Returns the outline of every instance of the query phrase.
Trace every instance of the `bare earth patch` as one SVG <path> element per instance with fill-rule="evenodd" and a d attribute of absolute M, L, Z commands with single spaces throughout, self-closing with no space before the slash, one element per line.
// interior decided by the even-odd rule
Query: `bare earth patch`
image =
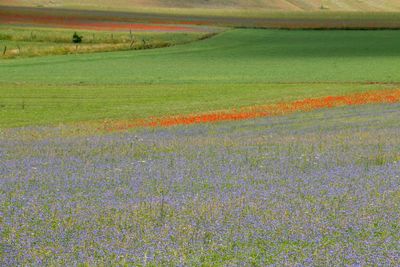
<path fill-rule="evenodd" d="M 202 29 L 188 25 L 183 26 L 177 25 L 156 24 L 150 23 L 146 24 L 142 23 L 117 22 L 101 21 L 94 21 L 87 19 L 81 19 L 75 18 L 67 19 L 55 16 L 46 16 L 26 15 L 22 14 L 16 15 L 1 14 L 0 12 L 0 22 L 3 24 L 34 25 L 52 25 L 53 27 L 57 27 L 92 30 L 117 30 L 151 31 L 164 32 L 200 32 Z"/>

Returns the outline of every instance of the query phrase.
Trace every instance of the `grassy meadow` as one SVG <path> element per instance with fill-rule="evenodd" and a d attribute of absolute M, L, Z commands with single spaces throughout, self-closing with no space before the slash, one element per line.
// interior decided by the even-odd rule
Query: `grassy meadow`
<path fill-rule="evenodd" d="M 1 89 L 0 106 L 0 128 L 17 127 L 31 125 L 49 125 L 61 123 L 79 124 L 83 122 L 90 122 L 94 123 L 109 120 L 124 120 L 141 119 L 171 115 L 194 114 L 275 103 L 286 102 L 307 98 L 334 95 L 342 95 L 374 90 L 396 88 L 396 85 L 358 84 L 273 84 L 246 84 L 198 85 L 136 85 L 132 86 L 120 85 L 107 86 L 99 85 L 36 85 L 14 84 L 8 85 Z M 282 95 L 283 91 L 288 93 Z"/>
<path fill-rule="evenodd" d="M 125 30 L 126 31 L 102 31 L 76 30 L 55 28 L 16 26 L 13 25 L 9 26 L 4 25 L 0 27 L 0 49 L 1 54 L 0 59 L 20 58 L 55 55 L 76 54 L 100 52 L 105 52 L 129 50 L 136 50 L 167 47 L 179 44 L 184 44 L 198 40 L 207 37 L 207 32 L 184 32 L 180 33 L 166 32 L 141 32 Z M 75 32 L 82 37 L 82 43 L 78 44 L 72 43 L 72 37 Z"/>
<path fill-rule="evenodd" d="M 132 49 L 130 32 L 106 31 L 78 31 L 85 40 L 74 53 L 71 38 L 75 30 L 32 27 L 0 26 L 0 45 L 16 53 L 0 56 L 0 266 L 400 266 L 400 248 L 400 119 L 400 30 L 328 30 L 226 29 L 211 37 L 209 32 L 184 33 L 135 32 L 136 46 Z M 283 104 L 298 100 L 306 105 L 311 98 L 325 97 L 334 100 L 347 95 L 369 92 L 382 95 L 389 90 L 396 90 L 398 96 L 375 104 L 333 107 L 313 102 L 318 110 L 248 120 L 167 127 L 138 127 L 127 130 L 104 130 L 99 127 L 102 123 L 249 108 L 265 105 Z M 361 21 L 364 13 L 353 13 Z"/>
<path fill-rule="evenodd" d="M 141 118 L 152 116 L 181 114 L 216 110 L 329 95 L 338 95 L 374 89 L 396 88 L 400 79 L 399 69 L 400 65 L 400 34 L 396 31 L 291 31 L 269 30 L 231 30 L 205 40 L 175 47 L 148 50 L 42 57 L 0 61 L 0 125 L 4 127 L 111 119 Z"/>
<path fill-rule="evenodd" d="M 400 36 L 399 31 L 295 31 L 273 30 L 246 30 L 227 31 L 209 39 L 183 46 L 143 51 L 134 51 L 34 58 L 0 62 L 1 72 L 0 83 L 19 82 L 53 84 L 72 84 L 76 83 L 93 84 L 211 84 L 236 83 L 274 83 L 353 82 L 396 82 L 399 78 L 399 52 Z"/>

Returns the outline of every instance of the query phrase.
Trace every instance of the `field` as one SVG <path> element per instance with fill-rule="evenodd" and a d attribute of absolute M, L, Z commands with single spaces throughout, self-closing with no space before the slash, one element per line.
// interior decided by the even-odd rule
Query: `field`
<path fill-rule="evenodd" d="M 378 11 L 355 12 L 333 11 L 325 12 L 324 10 L 295 12 L 284 10 L 272 12 L 261 9 L 231 9 L 227 8 L 219 9 L 207 8 L 209 9 L 183 8 L 175 9 L 155 8 L 147 9 L 135 8 L 131 11 L 129 7 L 117 9 L 107 8 L 107 11 L 101 10 L 90 10 L 78 8 L 68 8 L 64 9 L 54 8 L 14 7 L 0 5 L 0 23 L 5 24 L 16 23 L 30 25 L 52 25 L 76 27 L 89 26 L 93 29 L 101 27 L 126 29 L 135 28 L 135 24 L 152 25 L 158 27 L 164 25 L 175 27 L 191 28 L 195 26 L 210 26 L 256 28 L 301 29 L 400 29 L 400 12 L 384 11 L 385 9 Z"/>
<path fill-rule="evenodd" d="M 397 31 L 307 31 L 247 30 L 231 30 L 209 39 L 182 46 L 171 47 L 163 49 L 45 57 L 1 61 L 0 89 L 1 125 L 5 127 L 68 122 L 99 121 L 110 119 L 134 119 L 165 115 L 174 115 L 222 110 L 315 97 L 342 95 L 370 90 L 399 88 L 400 37 Z"/>
<path fill-rule="evenodd" d="M 187 30 L 183 29 L 170 27 L 156 28 L 152 32 L 150 27 L 145 31 L 132 30 L 118 31 L 114 30 L 106 31 L 103 26 L 101 31 L 97 30 L 77 29 L 74 30 L 68 29 L 46 28 L 14 26 L 3 26 L 0 29 L 0 41 L 3 51 L 2 59 L 54 55 L 77 54 L 87 53 L 136 50 L 167 47 L 179 44 L 184 44 L 205 38 L 213 32 Z M 72 36 L 76 31 L 83 39 L 83 43 L 77 45 L 72 43 Z"/>
<path fill-rule="evenodd" d="M 296 265 L 380 265 L 395 266 L 400 263 L 399 247 L 400 155 L 399 123 L 400 105 L 395 104 L 326 110 L 289 116 L 213 125 L 181 126 L 168 129 L 140 129 L 126 133 L 60 138 L 63 128 L 28 128 L 22 130 L 5 130 L 0 137 L 2 201 L 4 265 L 86 265 L 169 266 L 251 265 L 262 266 L 273 264 L 291 266 Z"/>
<path fill-rule="evenodd" d="M 141 0 L 120 0 L 116 1 L 106 0 L 92 0 L 80 1 L 76 0 L 56 1 L 39 0 L 35 1 L 13 0 L 3 0 L 2 5 L 37 7 L 70 8 L 110 10 L 123 10 L 149 12 L 178 13 L 201 14 L 240 14 L 244 12 L 251 14 L 282 11 L 289 12 L 302 12 L 306 11 L 313 12 L 329 12 L 333 11 L 356 12 L 381 12 L 388 11 L 395 12 L 400 10 L 400 5 L 398 1 L 394 0 L 382 0 L 384 1 L 368 0 L 359 1 L 357 0 L 308 0 L 304 1 L 294 0 L 290 1 L 280 0 L 267 1 L 251 0 L 209 0 L 205 1 L 191 0 L 149 0 L 145 1 Z"/>
<path fill-rule="evenodd" d="M 120 28 L 108 30 L 106 26 L 102 26 L 97 30 L 87 30 L 87 26 L 83 25 L 81 30 L 78 26 L 75 30 L 58 28 L 32 27 L 28 27 L 20 25 L 12 25 L 8 26 L 2 25 L 0 28 L 0 44 L 3 52 L 1 58 L 5 59 L 27 57 L 33 57 L 49 55 L 59 55 L 117 51 L 136 50 L 167 47 L 196 41 L 200 39 L 207 38 L 216 32 L 216 30 L 196 29 L 163 26 L 155 28 L 147 27 L 142 31 L 132 27 L 133 31 L 126 28 L 123 32 Z M 83 42 L 77 45 L 72 42 L 72 37 L 75 32 L 82 37 Z"/>
<path fill-rule="evenodd" d="M 347 19 L 340 25 L 342 13 L 331 12 L 324 20 L 319 13 L 292 13 L 286 18 L 275 13 L 266 18 L 209 13 L 209 6 L 190 6 L 194 1 L 182 6 L 172 1 L 148 1 L 134 13 L 58 9 L 0 8 L 0 48 L 7 47 L 0 59 L 0 266 L 399 266 L 400 259 L 400 33 L 397 29 L 399 13 L 346 13 Z M 397 8 L 395 0 L 377 4 L 348 1 L 348 9 L 393 11 Z M 75 30 L 85 37 L 80 45 L 70 43 Z M 314 9 L 318 1 L 293 1 L 310 5 L 303 10 Z M 176 13 L 163 14 L 167 5 L 178 7 Z M 66 7 L 83 8 L 72 1 L 65 1 Z M 232 8 L 244 5 L 245 1 L 233 1 Z M 99 10 L 108 5 L 107 0 L 99 2 Z M 247 1 L 249 11 L 254 3 L 264 1 Z M 198 15 L 188 15 L 186 7 Z M 7 1 L 18 6 L 22 1 Z M 332 6 L 338 1 L 324 1 Z"/>

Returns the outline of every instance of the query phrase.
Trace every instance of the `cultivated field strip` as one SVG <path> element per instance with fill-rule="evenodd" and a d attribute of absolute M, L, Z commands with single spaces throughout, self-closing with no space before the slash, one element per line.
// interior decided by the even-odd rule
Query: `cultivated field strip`
<path fill-rule="evenodd" d="M 143 127 L 167 127 L 179 125 L 186 125 L 204 123 L 213 123 L 225 121 L 232 121 L 253 119 L 261 117 L 266 117 L 289 114 L 295 112 L 304 112 L 318 109 L 331 108 L 341 106 L 364 105 L 371 104 L 392 103 L 392 104 L 400 102 L 400 89 L 386 90 L 372 91 L 355 94 L 351 94 L 343 96 L 327 96 L 319 98 L 315 98 L 301 99 L 296 101 L 284 103 L 277 103 L 261 106 L 244 107 L 234 110 L 216 111 L 211 113 L 199 114 L 177 115 L 175 116 L 127 121 L 113 121 L 107 122 L 100 128 L 109 131 L 125 130 L 130 128 Z"/>

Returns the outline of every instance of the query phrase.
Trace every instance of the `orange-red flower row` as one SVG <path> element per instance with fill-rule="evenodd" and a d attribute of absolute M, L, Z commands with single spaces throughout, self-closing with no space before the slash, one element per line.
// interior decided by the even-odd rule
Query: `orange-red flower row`
<path fill-rule="evenodd" d="M 111 131 L 128 129 L 138 127 L 166 127 L 178 125 L 187 125 L 201 123 L 210 123 L 224 121 L 232 121 L 250 119 L 263 117 L 290 114 L 291 113 L 301 111 L 308 111 L 320 109 L 351 105 L 359 105 L 383 103 L 393 103 L 400 102 L 400 89 L 394 90 L 386 90 L 372 91 L 341 96 L 331 96 L 316 98 L 311 98 L 289 102 L 280 103 L 260 106 L 245 107 L 238 110 L 231 110 L 198 114 L 180 115 L 129 121 L 120 121 L 109 123 L 104 127 Z"/>

